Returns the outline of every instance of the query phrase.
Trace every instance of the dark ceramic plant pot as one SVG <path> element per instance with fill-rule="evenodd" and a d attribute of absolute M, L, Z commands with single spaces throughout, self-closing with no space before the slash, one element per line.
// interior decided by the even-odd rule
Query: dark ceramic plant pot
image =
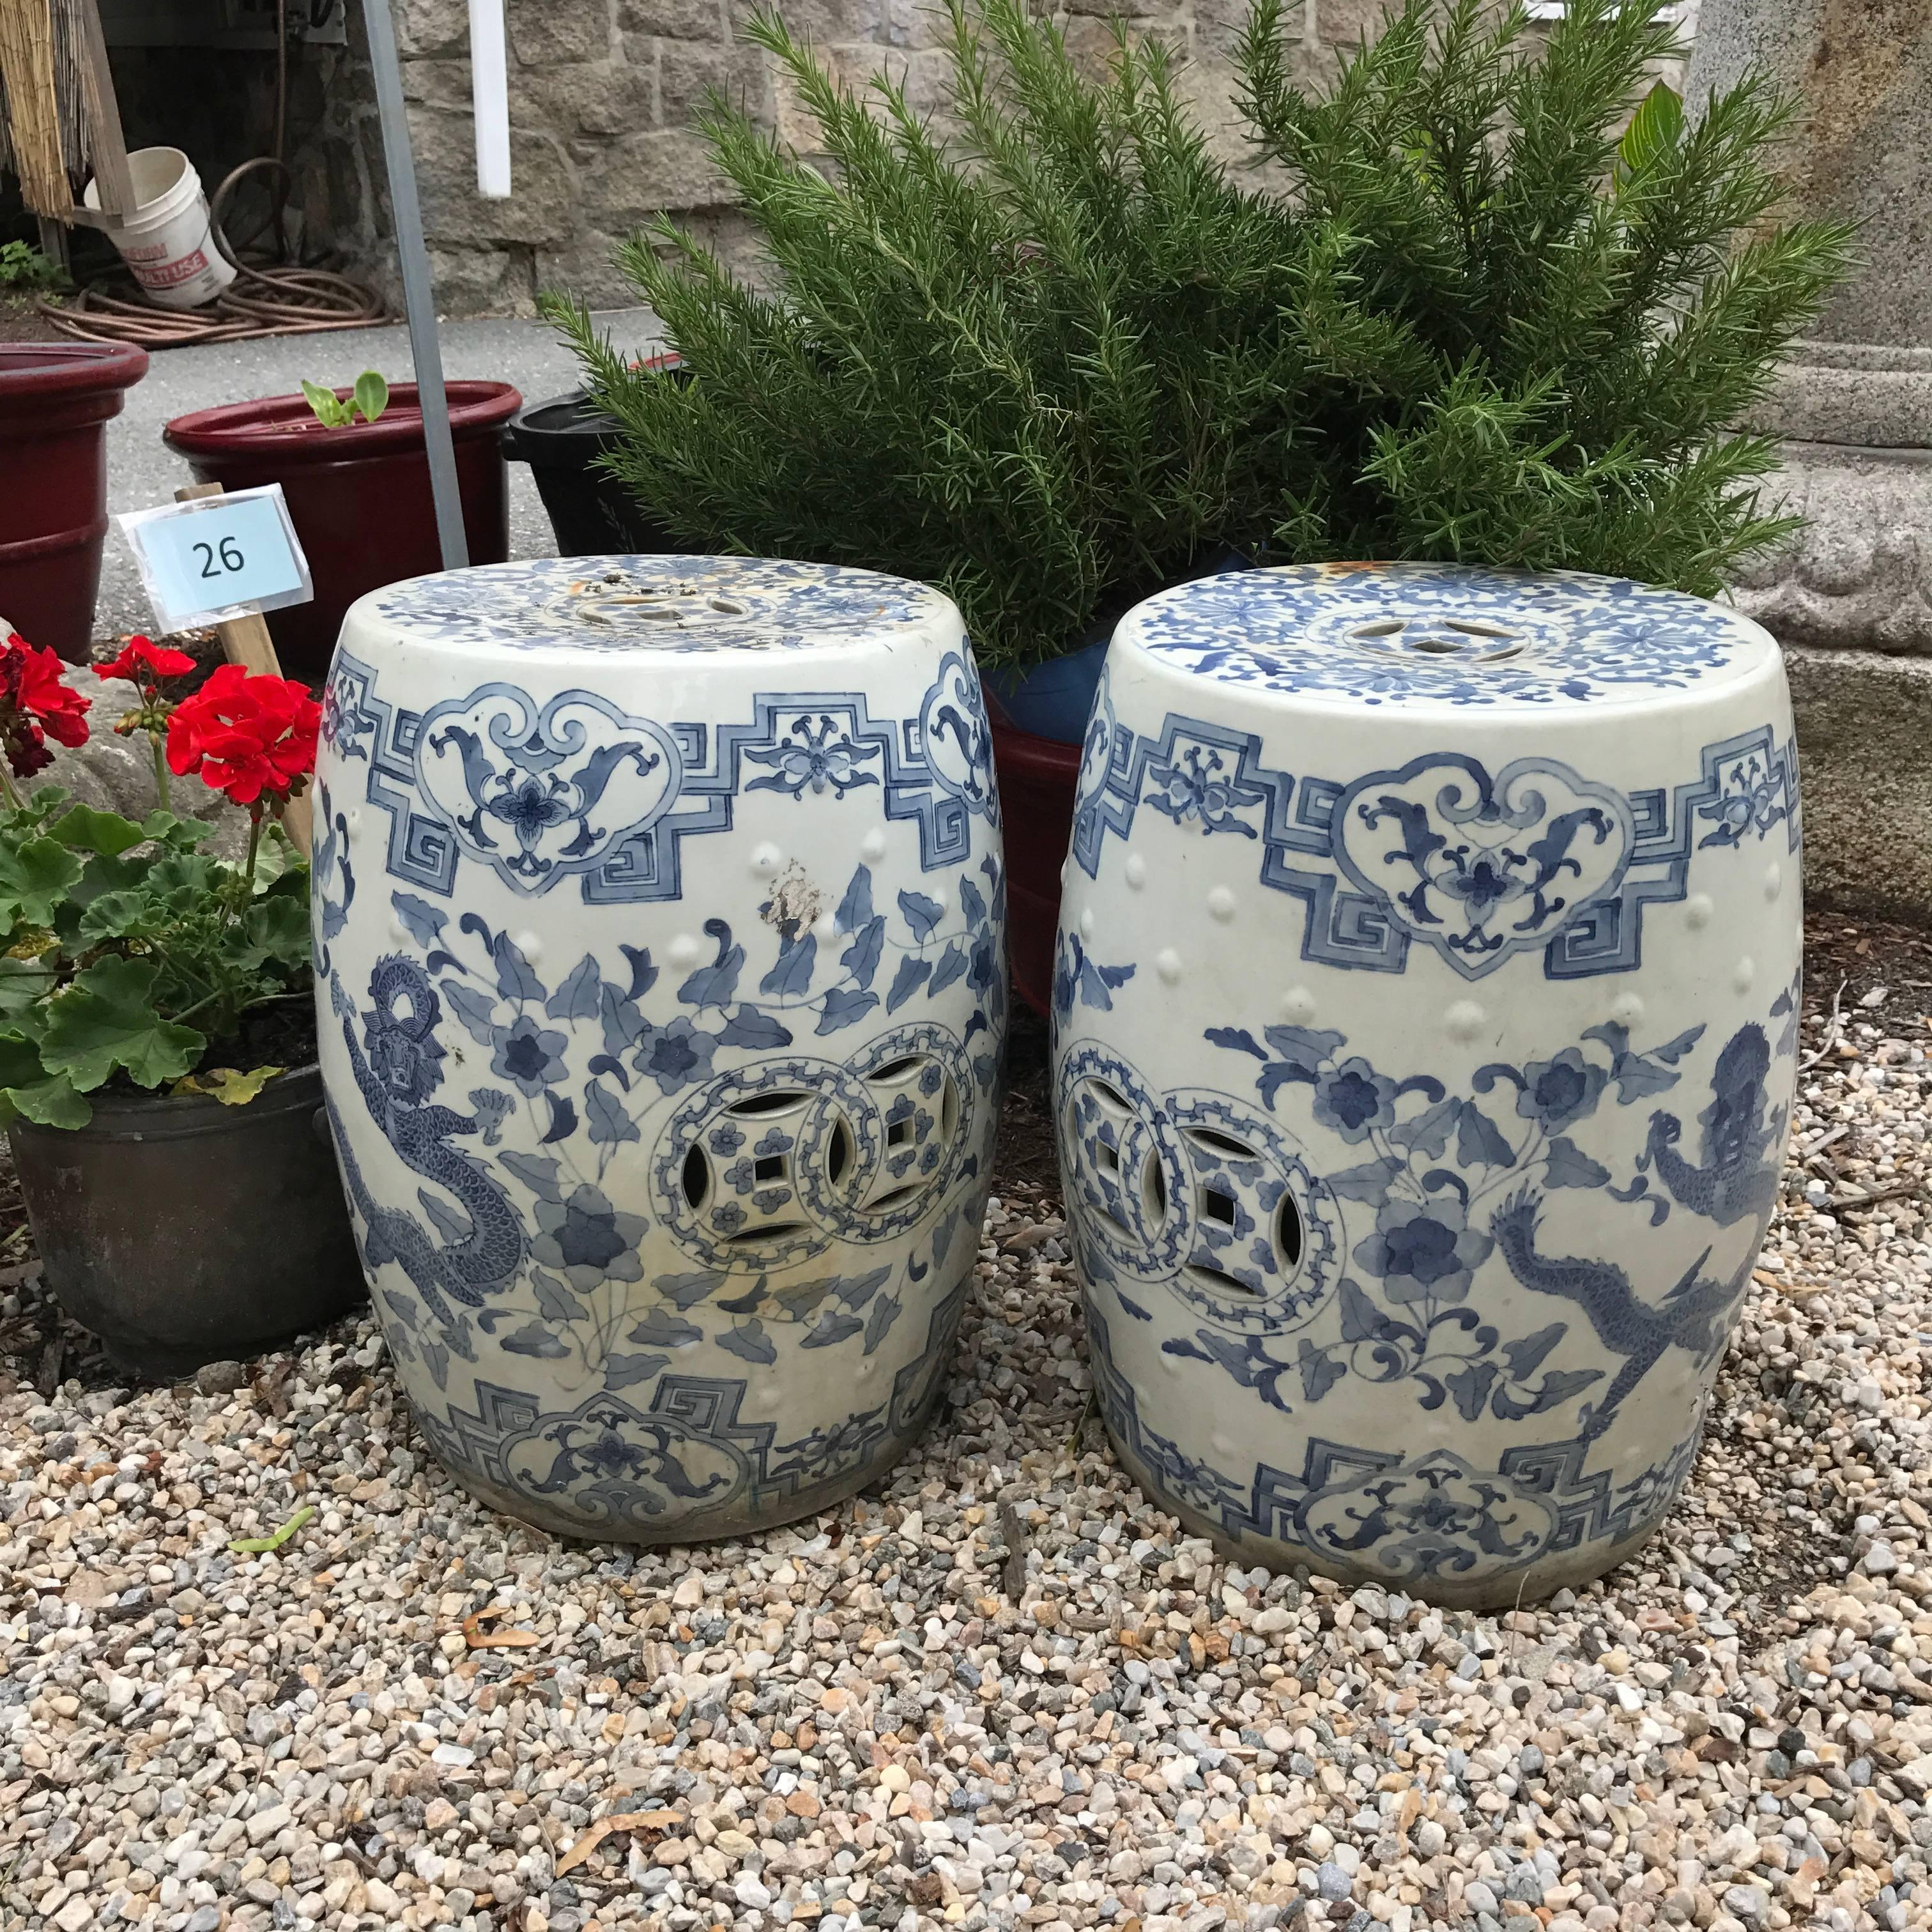
<path fill-rule="evenodd" d="M 1060 876 L 1071 837 L 1082 753 L 1079 745 L 1060 743 L 1016 729 L 988 707 L 1005 843 L 1009 959 L 1015 990 L 1029 1006 L 1044 1018 L 1049 1010 L 1060 891 Z"/>
<path fill-rule="evenodd" d="M 122 409 L 125 390 L 146 374 L 148 357 L 135 346 L 76 344 L 0 345 L 0 616 L 28 640 L 72 662 L 86 662 L 90 646 L 104 538 L 106 532 L 105 424 Z"/>
<path fill-rule="evenodd" d="M 16 1121 L 9 1134 L 32 1229 L 50 1288 L 73 1318 L 99 1336 L 117 1364 L 145 1378 L 173 1380 L 213 1360 L 244 1359 L 290 1336 L 324 1325 L 364 1298 L 365 1286 L 327 1132 L 320 1070 L 313 1065 L 280 1078 L 242 1108 L 198 1097 L 96 1097 L 89 1125 L 70 1132 Z"/>
<path fill-rule="evenodd" d="M 285 672 L 314 681 L 325 674 L 344 613 L 368 591 L 442 568 L 421 412 L 415 385 L 395 386 L 378 421 L 326 429 L 301 394 L 251 401 L 176 417 L 165 427 L 164 441 L 189 461 L 196 478 L 234 490 L 280 482 L 315 584 L 314 601 L 268 613 L 267 620 Z M 452 381 L 447 395 L 470 563 L 502 562 L 508 549 L 507 474 L 498 433 L 521 404 L 520 392 L 506 383 Z"/>
<path fill-rule="evenodd" d="M 618 447 L 620 433 L 616 421 L 597 410 L 581 388 L 520 409 L 501 434 L 507 458 L 528 464 L 555 535 L 560 554 L 567 556 L 682 553 L 688 548 L 644 510 L 622 485 L 598 466 L 597 459 Z M 692 379 L 680 357 L 668 355 L 650 358 L 644 364 L 683 382 Z"/>

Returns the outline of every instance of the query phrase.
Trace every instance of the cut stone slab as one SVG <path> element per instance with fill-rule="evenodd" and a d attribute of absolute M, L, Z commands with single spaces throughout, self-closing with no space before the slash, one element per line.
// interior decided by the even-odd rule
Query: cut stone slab
<path fill-rule="evenodd" d="M 1815 902 L 1919 919 L 1932 912 L 1932 659 L 1862 650 L 1787 646 L 1785 655 L 1793 700 L 1801 764 L 1807 896 Z"/>

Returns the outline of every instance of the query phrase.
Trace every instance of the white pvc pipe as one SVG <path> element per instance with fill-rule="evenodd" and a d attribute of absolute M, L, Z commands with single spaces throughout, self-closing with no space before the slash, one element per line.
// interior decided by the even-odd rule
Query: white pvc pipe
<path fill-rule="evenodd" d="M 508 199 L 512 193 L 506 43 L 504 0 L 468 0 L 478 192 L 485 199 Z"/>

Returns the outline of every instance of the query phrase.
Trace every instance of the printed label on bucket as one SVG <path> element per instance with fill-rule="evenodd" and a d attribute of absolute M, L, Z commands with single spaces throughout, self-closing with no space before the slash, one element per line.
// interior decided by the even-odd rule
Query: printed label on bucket
<path fill-rule="evenodd" d="M 267 610 L 310 601 L 314 595 L 309 568 L 288 514 L 280 484 L 271 485 L 122 514 L 116 519 L 133 548 L 142 583 L 164 634 L 224 621 L 252 610 Z"/>

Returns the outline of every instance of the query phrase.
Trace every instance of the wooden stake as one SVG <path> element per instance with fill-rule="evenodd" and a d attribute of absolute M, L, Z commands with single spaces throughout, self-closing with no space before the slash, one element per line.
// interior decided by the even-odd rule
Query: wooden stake
<path fill-rule="evenodd" d="M 228 661 L 241 665 L 251 674 L 282 675 L 279 659 L 263 615 L 259 611 L 250 611 L 240 617 L 221 622 L 215 627 Z M 289 801 L 281 814 L 284 829 L 305 858 L 312 850 L 312 812 L 310 797 L 306 791 Z M 224 487 L 217 482 L 186 485 L 175 491 L 176 502 L 188 502 L 224 494 Z"/>

